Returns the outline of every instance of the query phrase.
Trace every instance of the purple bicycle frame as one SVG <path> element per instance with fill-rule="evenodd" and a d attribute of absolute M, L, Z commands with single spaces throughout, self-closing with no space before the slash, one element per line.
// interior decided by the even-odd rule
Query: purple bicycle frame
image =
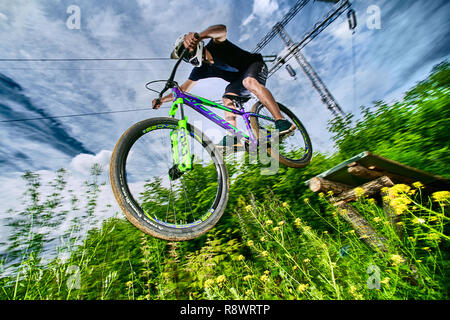
<path fill-rule="evenodd" d="M 246 112 L 243 108 L 240 110 L 232 109 L 200 97 L 188 95 L 175 86 L 172 90 L 174 98 L 173 97 L 174 104 L 177 99 L 182 99 L 184 103 L 224 129 L 241 139 L 246 139 L 249 143 L 249 151 L 255 151 L 258 145 L 258 141 L 254 135 L 251 128 L 249 118 L 252 117 L 259 117 L 275 122 L 273 118 L 251 112 Z M 248 135 L 241 130 L 235 127 L 225 120 L 204 106 L 205 105 L 224 110 L 243 117 L 248 133 Z"/>

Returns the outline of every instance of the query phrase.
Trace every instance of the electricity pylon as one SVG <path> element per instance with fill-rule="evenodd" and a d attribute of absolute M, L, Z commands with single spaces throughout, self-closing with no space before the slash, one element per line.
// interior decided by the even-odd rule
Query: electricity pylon
<path fill-rule="evenodd" d="M 276 61 L 269 71 L 269 77 L 287 63 L 291 58 L 295 59 L 309 79 L 314 87 L 320 95 L 322 101 L 331 112 L 336 116 L 338 115 L 345 116 L 344 112 L 319 76 L 312 67 L 300 51 L 302 48 L 319 34 L 329 25 L 334 21 L 346 10 L 352 6 L 348 0 L 318 0 L 318 1 L 334 3 L 335 5 L 325 16 L 319 23 L 316 23 L 311 31 L 306 33 L 302 40 L 298 43 L 294 43 L 284 28 L 287 24 L 310 0 L 299 0 L 295 6 L 287 13 L 257 45 L 253 52 L 258 52 L 277 35 L 282 39 L 287 49 L 287 53 L 280 57 Z"/>

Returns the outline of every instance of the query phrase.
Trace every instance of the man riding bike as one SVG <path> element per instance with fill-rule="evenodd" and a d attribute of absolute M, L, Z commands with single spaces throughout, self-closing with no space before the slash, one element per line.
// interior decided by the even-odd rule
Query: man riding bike
<path fill-rule="evenodd" d="M 240 96 L 249 95 L 249 91 L 254 94 L 261 103 L 266 106 L 276 121 L 275 126 L 281 136 L 296 129 L 294 125 L 283 117 L 277 104 L 270 91 L 265 87 L 268 71 L 261 54 L 253 54 L 236 46 L 227 39 L 227 29 L 225 25 L 216 25 L 210 27 L 198 34 L 193 32 L 181 36 L 177 39 L 171 58 L 178 59 L 185 48 L 189 49 L 189 55 L 183 59 L 195 66 L 188 79 L 180 87 L 182 91 L 189 92 L 199 80 L 214 77 L 221 78 L 229 83 L 222 98 L 224 105 L 230 108 L 235 108 L 233 101 L 226 96 Z M 236 137 L 225 135 L 220 146 L 229 146 L 240 147 Z M 171 93 L 160 99 L 154 99 L 152 105 L 154 109 L 158 109 L 162 103 L 174 100 Z M 236 115 L 230 112 L 225 112 L 225 119 L 236 128 Z M 202 39 L 211 39 L 205 46 Z"/>

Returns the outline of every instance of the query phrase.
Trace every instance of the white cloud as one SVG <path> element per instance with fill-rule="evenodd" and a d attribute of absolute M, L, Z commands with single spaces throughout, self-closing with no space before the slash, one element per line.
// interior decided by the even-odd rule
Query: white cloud
<path fill-rule="evenodd" d="M 90 171 L 94 164 L 100 164 L 104 171 L 109 171 L 109 164 L 110 158 L 112 154 L 112 151 L 106 150 L 101 150 L 98 154 L 94 155 L 84 154 L 80 154 L 71 160 L 70 164 L 70 168 L 83 175 L 87 177 L 90 173 Z"/>
<path fill-rule="evenodd" d="M 4 13 L 0 12 L 0 21 L 6 21 L 4 22 L 8 21 L 8 18 Z"/>
<path fill-rule="evenodd" d="M 107 9 L 91 17 L 87 22 L 87 27 L 95 37 L 119 37 L 121 32 L 121 23 L 122 19 L 121 15 L 115 14 L 111 8 L 107 8 Z"/>
<path fill-rule="evenodd" d="M 266 18 L 273 14 L 276 10 L 278 10 L 279 6 L 276 0 L 254 0 L 253 7 L 253 14 L 261 18 Z"/>
<path fill-rule="evenodd" d="M 248 25 L 256 19 L 259 19 L 260 21 L 264 21 L 268 18 L 272 16 L 274 12 L 276 12 L 279 8 L 279 6 L 276 0 L 254 0 L 253 5 L 252 12 L 249 16 L 245 18 L 240 27 L 244 27 Z M 265 21 L 270 24 L 271 22 Z"/>

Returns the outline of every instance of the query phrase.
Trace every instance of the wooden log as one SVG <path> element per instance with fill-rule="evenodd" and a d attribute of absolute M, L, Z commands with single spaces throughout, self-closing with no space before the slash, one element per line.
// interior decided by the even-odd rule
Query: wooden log
<path fill-rule="evenodd" d="M 394 184 L 390 178 L 386 176 L 384 176 L 374 180 L 373 180 L 356 188 L 341 193 L 339 197 L 334 200 L 335 204 L 338 205 L 348 202 L 357 200 L 359 193 L 355 190 L 359 188 L 363 190 L 363 194 L 367 196 L 372 196 L 380 192 L 383 187 L 392 187 Z"/>
<path fill-rule="evenodd" d="M 363 241 L 373 249 L 376 250 L 386 251 L 385 241 L 387 241 L 382 237 L 378 236 L 376 232 L 365 218 L 349 204 L 343 203 L 336 207 L 340 215 L 352 226 L 355 231 Z"/>
<path fill-rule="evenodd" d="M 374 180 L 384 175 L 374 170 L 370 170 L 363 166 L 359 164 L 349 167 L 347 170 L 351 175 L 365 179 L 370 180 Z"/>
<path fill-rule="evenodd" d="M 311 191 L 316 192 L 322 192 L 326 193 L 330 191 L 332 191 L 334 195 L 337 195 L 343 192 L 351 189 L 351 187 L 347 185 L 341 183 L 335 182 L 318 177 L 315 177 L 310 180 L 309 185 Z"/>

